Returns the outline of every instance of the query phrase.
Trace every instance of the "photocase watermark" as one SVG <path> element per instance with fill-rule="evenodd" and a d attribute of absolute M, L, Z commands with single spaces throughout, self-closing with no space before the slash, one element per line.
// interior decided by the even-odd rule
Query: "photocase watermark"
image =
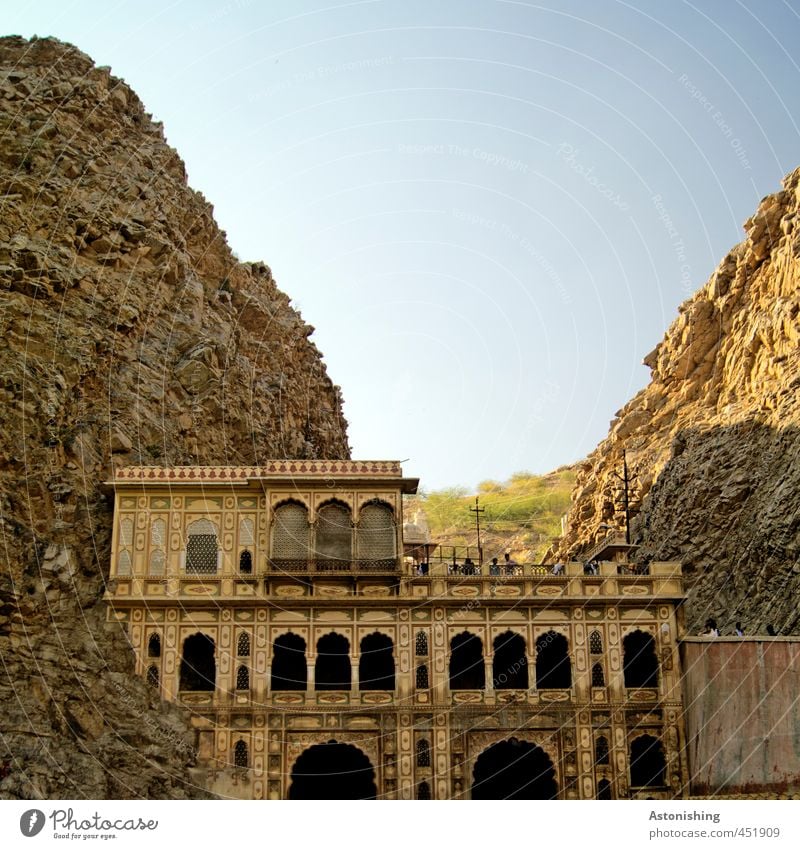
<path fill-rule="evenodd" d="M 500 153 L 485 150 L 479 147 L 466 147 L 456 144 L 434 143 L 424 144 L 420 143 L 406 144 L 400 143 L 397 150 L 402 154 L 419 155 L 434 155 L 451 156 L 477 160 L 489 165 L 503 168 L 509 171 L 527 174 L 531 167 L 522 160 L 510 158 Z"/>
<path fill-rule="evenodd" d="M 372 70 L 392 65 L 397 61 L 393 56 L 384 56 L 351 60 L 346 62 L 312 67 L 295 73 L 289 77 L 266 87 L 261 91 L 248 95 L 248 102 L 255 102 L 276 93 L 309 83 L 316 82 L 341 74 L 365 70 Z"/>
<path fill-rule="evenodd" d="M 630 204 L 622 198 L 620 194 L 601 180 L 595 172 L 595 168 L 581 163 L 578 157 L 580 152 L 572 145 L 563 141 L 558 147 L 556 153 L 558 157 L 567 164 L 570 169 L 598 191 L 597 192 L 614 206 L 624 212 L 630 210 Z"/>
<path fill-rule="evenodd" d="M 722 134 L 728 141 L 738 160 L 745 170 L 751 170 L 751 166 L 745 149 L 740 139 L 734 135 L 733 127 L 727 121 L 721 111 L 716 108 L 713 102 L 709 100 L 698 86 L 691 81 L 685 73 L 679 77 L 679 82 L 690 94 L 692 99 L 698 102 L 709 115 Z"/>
<path fill-rule="evenodd" d="M 572 299 L 557 271 L 550 260 L 541 252 L 537 246 L 526 237 L 522 236 L 502 222 L 460 209 L 452 209 L 452 215 L 459 220 L 479 226 L 483 228 L 500 234 L 517 245 L 533 259 L 553 284 L 561 299 L 564 304 L 569 304 Z"/>
<path fill-rule="evenodd" d="M 651 199 L 659 218 L 668 234 L 679 265 L 681 287 L 684 294 L 688 295 L 693 292 L 691 265 L 687 262 L 686 253 L 686 247 L 683 239 L 662 199 L 661 194 L 655 194 Z"/>
<path fill-rule="evenodd" d="M 91 816 L 79 818 L 72 807 L 64 809 L 56 808 L 47 817 L 41 809 L 30 809 L 24 812 L 20 818 L 20 832 L 27 837 L 35 837 L 44 829 L 47 819 L 51 820 L 53 838 L 77 840 L 96 839 L 107 840 L 117 838 L 117 832 L 144 831 L 155 831 L 159 824 L 158 820 L 128 817 L 106 818 L 96 811 Z"/>

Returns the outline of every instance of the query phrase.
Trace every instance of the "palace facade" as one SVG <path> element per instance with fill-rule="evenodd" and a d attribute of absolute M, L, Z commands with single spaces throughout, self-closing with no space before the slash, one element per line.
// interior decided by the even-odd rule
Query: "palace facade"
<path fill-rule="evenodd" d="M 678 645 L 683 597 L 679 563 L 655 563 L 635 570 L 625 562 L 626 547 L 613 538 L 595 551 L 596 570 L 571 562 L 557 568 L 515 563 L 493 567 L 434 559 L 434 545 L 416 525 L 403 522 L 403 495 L 416 492 L 418 480 L 406 478 L 395 461 L 272 461 L 261 467 L 122 468 L 114 475 L 115 516 L 108 597 L 111 616 L 125 623 L 140 673 L 163 697 L 188 707 L 198 734 L 198 759 L 211 790 L 223 797 L 263 799 L 315 798 L 475 799 L 480 798 L 672 798 L 686 796 L 688 787 Z"/>

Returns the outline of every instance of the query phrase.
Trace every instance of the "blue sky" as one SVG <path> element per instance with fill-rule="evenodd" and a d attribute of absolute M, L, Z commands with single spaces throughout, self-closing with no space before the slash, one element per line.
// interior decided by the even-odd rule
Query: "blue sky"
<path fill-rule="evenodd" d="M 74 2 L 0 3 L 5 33 L 51 35 L 72 42 L 133 86 L 186 162 L 191 185 L 205 194 L 241 260 L 264 260 L 311 325 L 332 379 L 343 387 L 354 457 L 399 458 L 429 488 L 506 478 L 517 470 L 544 472 L 584 456 L 605 436 L 612 415 L 649 380 L 641 360 L 659 341 L 682 301 L 702 285 L 729 248 L 742 238 L 741 224 L 787 172 L 800 164 L 800 70 L 792 54 L 800 40 L 800 3 L 570 0 L 535 3 L 488 0 L 329 2 Z"/>

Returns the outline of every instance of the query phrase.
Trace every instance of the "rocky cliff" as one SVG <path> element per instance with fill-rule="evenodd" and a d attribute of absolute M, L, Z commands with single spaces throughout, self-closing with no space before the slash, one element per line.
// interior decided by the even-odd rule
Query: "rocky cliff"
<path fill-rule="evenodd" d="M 632 528 L 639 559 L 676 559 L 682 561 L 689 591 L 688 626 L 696 631 L 708 616 L 714 616 L 727 634 L 739 618 L 748 630 L 763 633 L 767 623 L 786 634 L 800 632 L 800 610 L 796 602 L 800 586 L 800 168 L 785 178 L 782 190 L 765 198 L 744 226 L 746 238 L 725 257 L 705 286 L 686 302 L 662 341 L 643 361 L 652 371 L 651 383 L 616 414 L 608 436 L 579 467 L 565 534 L 555 554 L 563 557 L 599 537 L 601 523 L 622 527 L 618 482 L 613 472 L 621 472 L 623 448 L 636 480 Z"/>
<path fill-rule="evenodd" d="M 4 550 L 0 579 L 0 797 L 180 797 L 201 794 L 192 777 L 193 738 L 180 708 L 162 704 L 132 674 L 132 654 L 119 627 L 107 624 L 103 594 L 110 542 L 111 501 L 102 484 L 115 464 L 257 464 L 266 458 L 347 458 L 349 452 L 339 390 L 331 382 L 307 327 L 262 263 L 242 264 L 232 255 L 205 199 L 188 187 L 184 165 L 132 90 L 75 48 L 53 40 L 0 39 L 0 448 L 0 536 Z"/>

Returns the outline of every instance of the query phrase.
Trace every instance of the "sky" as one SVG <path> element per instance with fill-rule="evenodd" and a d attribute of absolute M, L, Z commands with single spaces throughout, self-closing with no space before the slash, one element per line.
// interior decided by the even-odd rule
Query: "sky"
<path fill-rule="evenodd" d="M 190 184 L 208 198 L 233 250 L 244 261 L 263 260 L 310 325 L 333 381 L 342 387 L 354 458 L 401 459 L 427 490 L 507 478 L 516 471 L 546 472 L 586 456 L 604 436 L 616 411 L 650 380 L 642 359 L 660 341 L 682 302 L 701 286 L 725 254 L 743 236 L 742 224 L 800 161 L 800 72 L 795 45 L 800 43 L 800 0 L 673 2 L 598 0 L 432 0 L 160 2 L 0 2 L 0 30 L 7 34 L 51 36 L 73 43 L 134 88 L 187 165 Z"/>

